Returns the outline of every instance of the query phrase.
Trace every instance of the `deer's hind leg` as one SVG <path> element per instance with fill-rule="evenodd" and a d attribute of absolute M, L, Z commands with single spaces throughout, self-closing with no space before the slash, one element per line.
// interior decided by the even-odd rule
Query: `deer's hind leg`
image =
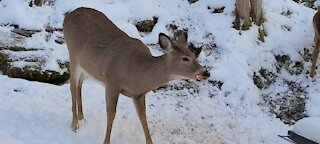
<path fill-rule="evenodd" d="M 77 92 L 77 98 L 76 96 L 77 100 L 78 112 L 78 117 L 77 117 L 79 121 L 82 120 L 84 120 L 84 117 L 82 105 L 82 86 L 84 78 L 84 74 L 82 72 L 79 77 L 79 79 L 77 83 L 78 85 L 77 90 L 76 94 Z"/>
<path fill-rule="evenodd" d="M 81 72 L 79 67 L 77 63 L 72 63 L 70 60 L 70 86 L 72 98 L 72 111 L 73 115 L 72 118 L 72 122 L 71 127 L 74 132 L 79 129 L 79 125 L 78 121 L 81 117 L 81 115 L 83 119 L 82 108 L 81 96 L 81 86 L 82 82 L 81 77 Z M 79 116 L 78 113 L 79 115 L 79 108 L 81 108 L 81 112 Z"/>

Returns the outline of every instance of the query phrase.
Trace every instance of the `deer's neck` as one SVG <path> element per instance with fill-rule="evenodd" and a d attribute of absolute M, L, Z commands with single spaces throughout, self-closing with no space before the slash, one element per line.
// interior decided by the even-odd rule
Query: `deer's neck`
<path fill-rule="evenodd" d="M 146 76 L 145 76 L 149 82 L 146 82 L 150 88 L 150 89 L 154 89 L 165 84 L 166 83 L 171 80 L 171 75 L 170 70 L 168 66 L 168 61 L 167 59 L 168 55 L 166 54 L 163 55 L 158 57 L 153 57 L 151 61 L 146 65 Z"/>

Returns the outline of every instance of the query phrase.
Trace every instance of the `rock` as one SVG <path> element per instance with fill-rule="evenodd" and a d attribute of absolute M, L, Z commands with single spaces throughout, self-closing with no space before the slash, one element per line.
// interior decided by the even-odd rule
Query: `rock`
<path fill-rule="evenodd" d="M 209 6 L 208 7 L 208 11 L 209 9 L 211 13 L 223 13 L 225 8 L 225 6 L 221 7 L 214 8 Z"/>
<path fill-rule="evenodd" d="M 259 71 L 259 73 L 254 72 L 253 80 L 255 85 L 260 89 L 266 88 L 276 81 L 277 75 L 272 72 L 266 69 L 262 68 Z"/>
<path fill-rule="evenodd" d="M 10 53 L 14 53 L 29 52 L 43 51 L 45 49 L 39 49 L 19 47 L 0 47 L 0 69 L 3 73 L 4 74 L 14 78 L 22 78 L 27 80 L 36 81 L 54 84 L 59 85 L 65 83 L 69 78 L 69 76 L 68 63 L 64 63 L 57 61 L 61 69 L 66 69 L 64 70 L 66 71 L 61 74 L 59 72 L 48 70 L 42 70 L 43 65 L 46 61 L 46 59 L 42 57 L 36 56 L 31 55 L 26 57 L 11 57 Z M 16 62 L 24 62 L 29 64 L 21 67 L 18 67 L 14 66 L 15 61 Z"/>
<path fill-rule="evenodd" d="M 43 0 L 32 0 L 29 2 L 29 6 L 32 7 L 35 5 L 38 6 L 42 6 L 43 2 Z"/>
<path fill-rule="evenodd" d="M 31 36 L 37 32 L 41 32 L 41 30 L 29 30 L 18 28 L 14 28 L 16 29 L 12 30 L 12 32 L 22 36 L 29 37 L 33 37 Z"/>
<path fill-rule="evenodd" d="M 314 4 L 316 1 L 317 0 L 292 0 L 298 3 L 302 3 L 303 4 L 307 7 L 315 9 L 317 9 Z"/>
<path fill-rule="evenodd" d="M 289 66 L 291 63 L 291 59 L 289 55 L 276 55 L 275 58 L 277 61 L 277 65 L 280 67 L 289 67 Z"/>
<path fill-rule="evenodd" d="M 191 4 L 197 2 L 199 0 L 189 0 L 187 1 Z"/>
<path fill-rule="evenodd" d="M 148 33 L 151 32 L 154 26 L 158 21 L 158 18 L 157 17 L 153 17 L 153 20 L 144 20 L 137 23 L 135 25 L 137 28 L 139 32 L 144 32 Z"/>
<path fill-rule="evenodd" d="M 45 29 L 45 31 L 49 33 L 54 33 L 52 32 L 58 31 L 62 32 L 62 28 L 54 28 L 50 26 L 47 26 Z"/>
<path fill-rule="evenodd" d="M 178 26 L 173 23 L 171 24 L 170 24 L 166 26 L 169 30 L 173 30 L 173 31 L 178 29 Z"/>
<path fill-rule="evenodd" d="M 61 44 L 65 43 L 65 41 L 63 37 L 57 37 L 57 39 L 55 41 L 56 43 Z"/>

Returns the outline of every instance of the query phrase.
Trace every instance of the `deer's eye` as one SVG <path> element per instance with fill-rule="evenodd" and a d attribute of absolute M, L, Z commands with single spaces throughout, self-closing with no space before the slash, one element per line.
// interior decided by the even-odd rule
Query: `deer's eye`
<path fill-rule="evenodd" d="M 187 62 L 191 61 L 186 57 L 184 57 L 183 56 L 182 61 Z"/>

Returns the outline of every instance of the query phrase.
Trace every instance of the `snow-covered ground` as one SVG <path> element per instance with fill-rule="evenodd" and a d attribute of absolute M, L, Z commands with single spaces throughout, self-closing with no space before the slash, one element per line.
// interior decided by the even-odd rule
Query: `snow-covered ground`
<path fill-rule="evenodd" d="M 48 38 L 45 31 L 37 33 L 32 37 L 16 43 L 10 36 L 9 32 L 13 29 L 12 24 L 18 24 L 20 28 L 42 30 L 47 26 L 61 28 L 64 14 L 80 6 L 91 7 L 99 10 L 106 14 L 116 25 L 131 36 L 140 39 L 147 44 L 156 44 L 160 32 L 173 35 L 166 26 L 173 23 L 179 27 L 188 29 L 189 41 L 198 46 L 205 45 L 199 57 L 199 61 L 210 69 L 211 76 L 207 82 L 187 82 L 183 80 L 177 80 L 169 83 L 167 87 L 148 93 L 147 100 L 147 112 L 148 122 L 154 143 L 200 143 L 251 144 L 264 143 L 273 144 L 278 143 L 287 143 L 276 135 L 280 134 L 284 135 L 290 128 L 270 113 L 264 105 L 259 105 L 262 94 L 268 94 L 272 98 L 273 94 L 287 92 L 287 87 L 280 82 L 284 79 L 296 81 L 305 86 L 307 101 L 306 108 L 308 116 L 320 116 L 320 74 L 312 79 L 305 73 L 296 76 L 285 72 L 281 73 L 274 85 L 262 91 L 257 88 L 252 79 L 253 75 L 263 67 L 272 71 L 276 70 L 275 66 L 276 60 L 274 55 L 289 55 L 292 60 L 303 60 L 302 52 L 306 49 L 312 49 L 313 41 L 312 17 L 315 11 L 290 0 L 265 0 L 263 4 L 265 20 L 264 26 L 267 36 L 264 43 L 258 40 L 258 27 L 254 25 L 248 30 L 239 35 L 237 30 L 232 28 L 234 17 L 233 13 L 235 0 L 222 1 L 218 0 L 201 0 L 190 5 L 187 0 L 94 0 L 57 0 L 53 6 L 29 7 L 27 0 L 1 0 L 0 5 L 0 39 L 3 44 L 39 48 L 49 48 L 39 55 L 52 59 L 45 64 L 44 70 L 49 69 L 59 71 L 59 67 L 53 62 L 57 60 L 68 61 L 68 53 L 65 45 L 56 44 L 52 38 L 63 35 L 57 31 Z M 80 129 L 77 133 L 73 133 L 70 128 L 71 118 L 71 106 L 69 84 L 58 86 L 11 78 L 0 74 L 0 143 L 21 144 L 40 144 L 45 143 L 60 144 L 81 143 L 85 144 L 102 143 L 105 136 L 106 117 L 103 87 L 93 81 L 86 81 L 83 90 L 84 112 L 86 120 L 80 125 Z M 111 143 L 144 143 L 144 137 L 142 129 L 132 103 L 130 99 L 122 96 L 118 105 L 118 110 L 113 129 Z M 134 24 L 138 21 L 150 19 L 155 16 L 159 18 L 152 32 L 148 34 L 139 34 Z M 212 13 L 212 9 L 225 6 L 223 13 Z M 161 54 L 153 45 L 150 50 L 156 55 Z M 304 61 L 304 69 L 308 70 L 311 64 L 309 61 Z M 221 86 L 213 82 L 221 82 Z"/>
<path fill-rule="evenodd" d="M 277 143 L 285 142 L 276 136 L 280 133 L 285 134 L 288 127 L 279 120 L 269 116 L 261 111 L 259 107 L 255 105 L 249 105 L 236 98 L 226 97 L 220 92 L 210 98 L 208 94 L 208 83 L 200 83 L 200 94 L 190 94 L 189 90 L 183 87 L 179 90 L 173 91 L 166 89 L 148 93 L 147 100 L 147 112 L 148 122 L 154 143 L 168 144 L 173 143 L 201 143 L 205 144 L 212 143 Z M 80 125 L 80 128 L 76 134 L 70 129 L 71 117 L 71 98 L 68 84 L 61 86 L 57 86 L 35 82 L 30 82 L 23 80 L 9 78 L 5 76 L 0 76 L 1 85 L 0 114 L 0 124 L 1 128 L 0 133 L 0 142 L 14 144 L 39 144 L 43 143 L 54 144 L 83 144 L 102 143 L 105 137 L 106 117 L 103 87 L 93 81 L 89 81 L 84 84 L 84 89 L 83 102 L 86 121 Z M 143 131 L 133 106 L 131 99 L 121 96 L 118 106 L 118 112 L 115 121 L 112 134 L 111 142 L 121 144 L 125 143 L 132 144 L 144 143 L 144 138 Z M 210 87 L 213 91 L 215 87 Z"/>

